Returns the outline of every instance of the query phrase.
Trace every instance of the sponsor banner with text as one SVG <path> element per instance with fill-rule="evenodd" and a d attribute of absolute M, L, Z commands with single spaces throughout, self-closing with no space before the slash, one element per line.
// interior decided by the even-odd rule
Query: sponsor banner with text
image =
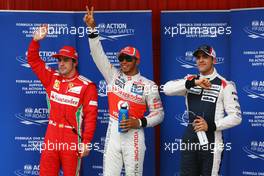
<path fill-rule="evenodd" d="M 39 175 L 40 146 L 43 142 L 48 120 L 49 113 L 47 107 L 45 90 L 27 62 L 27 49 L 33 35 L 34 30 L 42 24 L 49 24 L 49 29 L 47 37 L 42 41 L 39 54 L 49 67 L 57 69 L 57 59 L 50 57 L 54 54 L 64 45 L 71 45 L 77 48 L 79 56 L 79 63 L 78 68 L 80 73 L 97 84 L 99 98 L 98 107 L 99 112 L 95 136 L 92 142 L 92 150 L 89 156 L 83 159 L 81 173 L 84 175 L 91 175 L 98 176 L 102 175 L 103 163 L 103 155 L 106 131 L 109 119 L 106 83 L 101 74 L 98 70 L 91 57 L 88 41 L 88 37 L 89 31 L 83 21 L 84 12 L 45 12 L 5 11 L 0 13 L 0 17 L 3 26 L 0 30 L 0 35 L 2 39 L 0 44 L 2 53 L 3 68 L 1 71 L 4 80 L 1 89 L 1 94 L 3 101 L 1 110 L 3 122 L 1 132 L 5 143 L 2 146 L 2 150 L 6 152 L 2 157 L 2 163 L 5 163 L 5 167 L 2 171 L 2 175 L 9 175 L 26 176 Z M 152 80 L 153 78 L 151 18 L 151 11 L 129 11 L 127 12 L 95 12 L 95 16 L 105 51 L 111 63 L 115 66 L 119 67 L 117 56 L 120 49 L 128 45 L 132 45 L 139 49 L 142 58 L 140 66 L 141 74 Z M 154 175 L 155 151 L 153 142 L 154 138 L 154 129 L 145 129 L 147 150 L 144 165 L 144 175 Z M 59 94 L 53 92 L 51 96 L 52 100 L 68 105 L 75 106 L 80 100 L 73 97 Z M 80 90 L 77 86 L 68 91 L 78 94 Z M 97 102 L 90 102 L 92 106 Z M 61 170 L 60 175 L 64 175 Z"/>

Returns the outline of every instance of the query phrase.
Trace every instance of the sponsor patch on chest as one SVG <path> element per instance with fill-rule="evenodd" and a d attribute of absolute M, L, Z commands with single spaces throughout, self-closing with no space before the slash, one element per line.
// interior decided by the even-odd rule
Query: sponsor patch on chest
<path fill-rule="evenodd" d="M 123 89 L 124 89 L 125 85 L 125 81 L 124 78 L 123 78 L 119 76 L 119 77 L 116 78 L 114 84 Z"/>
<path fill-rule="evenodd" d="M 59 91 L 60 87 L 60 81 L 56 79 L 54 82 L 53 87 L 55 90 Z"/>
<path fill-rule="evenodd" d="M 77 107 L 80 99 L 76 97 L 71 96 L 57 93 L 58 92 L 51 91 L 50 99 L 55 102 L 56 102 L 60 104 L 68 105 L 72 106 Z"/>
<path fill-rule="evenodd" d="M 205 101 L 215 103 L 217 98 L 211 96 L 207 96 L 203 95 L 201 99 L 203 101 Z"/>
<path fill-rule="evenodd" d="M 76 87 L 72 87 L 68 89 L 68 93 L 69 92 L 77 94 L 80 94 L 82 89 L 82 86 L 74 86 Z"/>
<path fill-rule="evenodd" d="M 133 83 L 131 87 L 131 92 L 137 94 L 137 95 L 141 95 L 142 97 L 144 90 L 144 85 L 140 84 Z"/>

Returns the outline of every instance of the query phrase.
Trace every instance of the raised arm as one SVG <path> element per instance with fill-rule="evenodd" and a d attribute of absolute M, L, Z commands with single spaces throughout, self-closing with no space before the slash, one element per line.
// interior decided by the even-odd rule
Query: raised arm
<path fill-rule="evenodd" d="M 29 65 L 30 65 L 33 71 L 37 76 L 40 80 L 45 88 L 48 86 L 51 80 L 51 78 L 54 73 L 54 71 L 45 65 L 45 62 L 40 58 L 39 53 L 39 47 L 40 49 L 39 41 L 45 38 L 47 34 L 48 30 L 48 25 L 44 25 L 40 27 L 34 32 L 34 36 L 33 39 L 30 44 L 28 48 L 28 54 L 27 56 Z"/>
<path fill-rule="evenodd" d="M 99 70 L 102 74 L 107 82 L 110 83 L 110 82 L 113 78 L 113 76 L 119 71 L 113 66 L 112 66 L 107 57 L 103 49 L 102 45 L 100 41 L 100 38 L 98 34 L 98 30 L 97 32 L 95 28 L 94 12 L 94 8 L 92 6 L 90 10 L 88 6 L 86 6 L 87 12 L 85 16 L 84 15 L 84 20 L 87 26 L 91 28 L 91 34 L 89 34 L 89 43 L 92 57 L 95 63 Z"/>

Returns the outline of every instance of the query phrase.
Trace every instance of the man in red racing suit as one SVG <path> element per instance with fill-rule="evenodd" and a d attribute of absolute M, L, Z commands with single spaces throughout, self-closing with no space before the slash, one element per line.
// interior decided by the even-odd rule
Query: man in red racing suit
<path fill-rule="evenodd" d="M 47 67 L 39 55 L 39 40 L 45 38 L 47 31 L 47 26 L 40 27 L 35 33 L 34 37 L 28 48 L 28 62 L 34 72 L 38 77 L 45 88 L 46 89 L 49 112 L 49 121 L 42 150 L 40 162 L 40 176 L 58 176 L 61 165 L 65 176 L 79 175 L 79 173 L 81 158 L 89 154 L 89 150 L 96 126 L 97 112 L 97 92 L 95 84 L 81 75 L 79 75 L 76 69 L 78 55 L 74 48 L 69 46 L 64 46 L 58 53 L 52 56 L 58 59 L 58 68 L 59 72 L 53 70 Z"/>

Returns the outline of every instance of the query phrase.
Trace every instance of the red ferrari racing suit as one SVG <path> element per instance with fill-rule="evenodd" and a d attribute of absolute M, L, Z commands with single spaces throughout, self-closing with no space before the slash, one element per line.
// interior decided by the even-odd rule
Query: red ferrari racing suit
<path fill-rule="evenodd" d="M 145 118 L 147 122 L 146 127 L 152 127 L 162 122 L 164 115 L 163 109 L 159 94 L 158 89 L 154 89 L 156 85 L 153 81 L 148 80 L 139 73 L 133 76 L 127 76 L 120 70 L 112 66 L 103 50 L 103 49 L 98 35 L 96 38 L 90 38 L 89 41 L 92 58 L 108 84 L 108 98 L 110 119 L 105 142 L 104 155 L 104 166 L 103 168 L 104 176 L 119 176 L 124 162 L 126 175 L 142 175 L 143 171 L 143 165 L 145 149 L 145 140 L 143 128 L 135 129 L 131 129 L 125 133 L 118 133 L 118 116 L 120 103 L 121 104 L 125 102 L 129 104 L 129 117 L 140 119 Z M 144 117 L 144 113 L 149 109 L 149 114 Z"/>
<path fill-rule="evenodd" d="M 78 146 L 82 141 L 82 144 L 89 145 L 93 137 L 96 126 L 97 114 L 97 91 L 94 83 L 77 73 L 71 79 L 66 79 L 55 71 L 47 67 L 39 55 L 39 42 L 32 41 L 29 46 L 28 51 L 28 62 L 33 70 L 40 80 L 46 90 L 49 112 L 49 125 L 48 125 L 42 150 L 40 164 L 40 176 L 58 176 L 61 165 L 65 176 L 79 175 L 80 161 L 77 154 Z"/>

